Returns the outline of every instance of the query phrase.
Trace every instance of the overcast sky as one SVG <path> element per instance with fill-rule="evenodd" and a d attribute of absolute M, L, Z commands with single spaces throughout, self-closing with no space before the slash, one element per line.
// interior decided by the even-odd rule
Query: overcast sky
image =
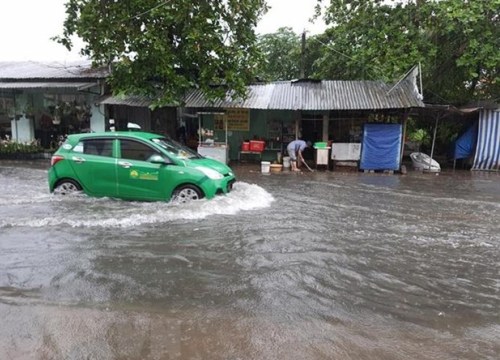
<path fill-rule="evenodd" d="M 43 61 L 68 61 L 81 59 L 76 51 L 70 53 L 61 45 L 49 40 L 54 36 L 62 33 L 62 26 L 65 16 L 65 0 L 2 0 L 0 15 L 0 61 L 22 61 L 26 60 Z M 257 32 L 262 34 L 276 31 L 280 27 L 288 26 L 293 28 L 295 32 L 300 33 L 305 30 L 312 34 L 316 34 L 322 32 L 326 26 L 318 19 L 314 25 L 308 21 L 313 16 L 316 0 L 268 0 L 268 4 L 272 7 L 258 25 Z"/>

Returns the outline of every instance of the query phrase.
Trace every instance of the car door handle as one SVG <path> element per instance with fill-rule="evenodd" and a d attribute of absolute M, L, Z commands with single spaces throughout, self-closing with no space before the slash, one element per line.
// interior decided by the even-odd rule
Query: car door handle
<path fill-rule="evenodd" d="M 132 165 L 132 163 L 128 162 L 120 161 L 119 160 L 118 165 L 124 168 L 130 168 Z"/>
<path fill-rule="evenodd" d="M 78 163 L 82 163 L 86 161 L 84 158 L 80 157 L 73 156 L 72 159 L 74 162 Z"/>

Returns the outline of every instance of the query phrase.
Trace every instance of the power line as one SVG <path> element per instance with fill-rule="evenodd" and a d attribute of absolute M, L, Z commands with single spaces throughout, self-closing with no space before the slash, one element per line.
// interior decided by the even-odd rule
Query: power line
<path fill-rule="evenodd" d="M 315 37 L 312 37 L 312 39 L 318 42 L 329 49 L 336 53 L 349 59 L 355 62 L 357 62 L 357 60 L 335 49 L 328 44 L 326 44 L 320 40 Z M 370 74 L 370 72 L 367 72 L 368 75 L 371 79 L 376 81 L 377 80 L 374 74 Z M 383 72 L 382 69 L 379 68 L 375 66 L 371 66 L 382 72 Z"/>
<path fill-rule="evenodd" d="M 130 17 L 127 19 L 126 20 L 136 19 L 153 11 L 163 6 L 167 5 L 170 1 L 168 0 L 165 1 L 157 5 L 150 9 L 143 12 Z"/>

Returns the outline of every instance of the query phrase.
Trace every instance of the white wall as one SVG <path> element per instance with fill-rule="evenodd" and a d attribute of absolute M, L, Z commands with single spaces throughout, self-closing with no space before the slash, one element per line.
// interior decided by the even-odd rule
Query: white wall
<path fill-rule="evenodd" d="M 34 139 L 34 125 L 32 120 L 27 118 L 23 116 L 18 120 L 14 120 L 16 119 L 11 120 L 12 140 L 22 143 L 32 142 Z"/>
<path fill-rule="evenodd" d="M 106 126 L 105 122 L 104 109 L 104 105 L 99 105 L 95 106 L 95 104 L 94 104 L 91 109 L 91 116 L 90 123 L 91 131 L 94 132 L 104 132 Z"/>

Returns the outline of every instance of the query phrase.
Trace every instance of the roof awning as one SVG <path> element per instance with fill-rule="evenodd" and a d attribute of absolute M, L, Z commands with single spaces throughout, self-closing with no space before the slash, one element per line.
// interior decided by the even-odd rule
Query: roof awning
<path fill-rule="evenodd" d="M 115 96 L 111 95 L 102 98 L 99 102 L 99 104 L 108 105 L 116 105 L 136 107 L 148 107 L 152 104 L 152 100 L 144 96 Z"/>
<path fill-rule="evenodd" d="M 0 89 L 7 90 L 17 90 L 40 89 L 44 90 L 57 89 L 73 89 L 79 91 L 88 89 L 95 86 L 99 86 L 97 82 L 0 82 Z"/>

